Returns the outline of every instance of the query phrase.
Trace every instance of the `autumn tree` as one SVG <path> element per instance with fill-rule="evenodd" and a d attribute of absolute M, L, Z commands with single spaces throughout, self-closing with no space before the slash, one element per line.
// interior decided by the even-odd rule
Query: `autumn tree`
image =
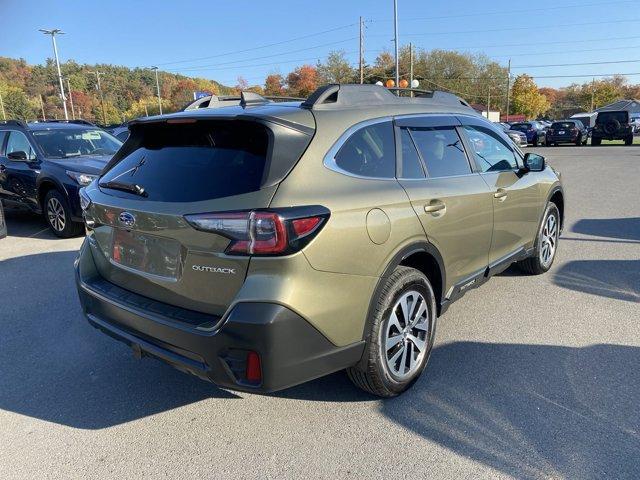
<path fill-rule="evenodd" d="M 318 73 L 315 67 L 311 65 L 304 65 L 297 68 L 287 76 L 287 82 L 288 92 L 291 96 L 308 97 L 318 86 Z"/>
<path fill-rule="evenodd" d="M 282 96 L 285 94 L 284 85 L 284 80 L 281 74 L 271 74 L 266 77 L 265 81 L 264 90 L 265 95 L 270 96 Z"/>
<path fill-rule="evenodd" d="M 336 83 L 351 83 L 355 81 L 356 72 L 351 66 L 346 58 L 345 51 L 331 51 L 324 62 L 317 62 L 317 68 L 318 78 L 321 84 Z"/>
<path fill-rule="evenodd" d="M 513 109 L 514 113 L 524 114 L 528 118 L 535 118 L 548 110 L 550 105 L 546 97 L 540 93 L 538 88 L 532 77 L 522 74 L 515 78 L 511 93 Z"/>

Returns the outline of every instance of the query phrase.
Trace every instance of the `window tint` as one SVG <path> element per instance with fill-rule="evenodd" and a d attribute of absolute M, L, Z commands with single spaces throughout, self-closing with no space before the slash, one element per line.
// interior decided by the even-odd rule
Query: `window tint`
<path fill-rule="evenodd" d="M 476 157 L 478 165 L 482 172 L 511 170 L 517 168 L 517 163 L 515 155 L 513 151 L 509 146 L 506 140 L 501 139 L 494 133 L 480 127 L 466 126 L 464 128 L 469 139 L 471 147 Z"/>
<path fill-rule="evenodd" d="M 576 126 L 574 122 L 574 121 L 569 122 L 569 121 L 565 122 L 554 122 L 551 126 L 552 129 L 570 129 L 575 127 Z"/>
<path fill-rule="evenodd" d="M 216 122 L 210 121 L 191 124 L 154 124 L 138 126 L 120 153 L 124 157 L 101 177 L 99 185 L 114 195 L 131 195 L 104 187 L 108 181 L 137 185 L 145 189 L 149 201 L 184 202 L 194 202 L 242 194 L 260 189 L 266 162 L 269 140 L 267 128 L 261 125 L 247 122 Z"/>
<path fill-rule="evenodd" d="M 470 166 L 466 156 L 459 136 L 454 128 L 424 128 L 419 129 L 410 129 L 411 135 L 426 166 L 428 177 L 432 178 L 467 174 L 471 173 Z"/>
<path fill-rule="evenodd" d="M 336 165 L 347 172 L 361 176 L 368 177 L 395 178 L 395 145 L 393 127 L 390 121 L 364 127 L 353 134 L 341 148 L 335 158 Z"/>
<path fill-rule="evenodd" d="M 117 138 L 122 142 L 124 143 L 128 138 L 129 136 L 129 131 L 127 130 L 128 131 L 123 131 L 116 135 L 116 139 Z"/>
<path fill-rule="evenodd" d="M 122 143 L 114 137 L 102 130 L 73 128 L 65 129 L 56 129 L 47 130 L 37 130 L 32 133 L 37 143 L 42 149 L 47 157 L 58 158 L 66 158 L 84 155 L 113 155 L 120 147 Z"/>
<path fill-rule="evenodd" d="M 10 133 L 5 155 L 15 152 L 22 151 L 26 153 L 29 160 L 34 160 L 36 157 L 35 153 L 29 142 L 27 138 L 23 133 L 15 131 L 11 131 Z"/>
<path fill-rule="evenodd" d="M 409 132 L 405 127 L 401 131 L 402 153 L 402 164 L 401 177 L 406 179 L 425 178 L 425 174 L 415 146 Z"/>
<path fill-rule="evenodd" d="M 9 132 L 7 131 L 0 131 L 0 155 L 2 152 L 2 147 L 3 149 L 5 139 Z"/>

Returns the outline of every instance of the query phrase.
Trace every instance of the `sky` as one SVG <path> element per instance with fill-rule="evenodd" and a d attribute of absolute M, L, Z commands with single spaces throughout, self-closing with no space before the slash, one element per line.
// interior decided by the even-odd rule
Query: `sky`
<path fill-rule="evenodd" d="M 298 65 L 323 60 L 331 50 L 343 50 L 355 66 L 358 58 L 358 24 L 360 15 L 365 19 L 365 59 L 370 64 L 382 49 L 393 51 L 393 0 L 272 0 L 268 2 L 247 2 L 183 0 L 148 1 L 136 0 L 83 1 L 77 0 L 0 0 L 0 56 L 23 58 L 30 64 L 44 63 L 52 54 L 51 39 L 38 32 L 38 28 L 59 28 L 67 33 L 58 38 L 60 61 L 72 59 L 80 63 L 106 63 L 135 67 L 158 66 L 161 70 L 213 79 L 228 85 L 235 85 L 240 74 L 251 84 L 262 83 L 268 73 L 286 74 Z M 630 83 L 640 83 L 640 1 L 580 0 L 539 0 L 535 2 L 448 0 L 398 0 L 399 45 L 413 44 L 424 49 L 440 48 L 472 53 L 484 53 L 505 66 L 511 58 L 512 74 L 529 73 L 539 85 L 557 87 L 590 81 L 593 76 L 632 73 L 626 77 Z M 593 63 L 589 65 L 559 66 L 569 63 Z"/>

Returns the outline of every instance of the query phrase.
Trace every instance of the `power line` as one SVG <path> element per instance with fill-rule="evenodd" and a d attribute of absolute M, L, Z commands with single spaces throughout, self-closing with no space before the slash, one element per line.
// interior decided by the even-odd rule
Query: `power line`
<path fill-rule="evenodd" d="M 157 65 L 168 65 L 182 63 L 187 63 L 230 55 L 233 55 L 276 46 L 285 44 L 333 32 L 355 26 L 358 23 L 353 23 L 341 26 L 310 34 L 285 40 L 240 50 L 231 51 L 214 55 L 196 58 L 180 60 L 169 62 L 157 63 Z"/>
<path fill-rule="evenodd" d="M 403 22 L 412 21 L 435 20 L 454 18 L 474 17 L 494 15 L 513 15 L 513 11 L 506 9 L 498 11 L 486 12 L 481 12 L 466 14 L 461 14 L 425 17 L 414 17 L 402 20 Z M 630 0 L 624 0 L 622 1 L 605 2 L 586 4 L 577 4 L 552 7 L 547 7 L 539 10 L 549 11 L 598 6 L 606 6 L 625 3 L 634 3 Z M 376 23 L 387 23 L 391 21 L 386 19 L 383 20 L 379 19 L 374 19 L 369 22 Z"/>
<path fill-rule="evenodd" d="M 596 65 L 612 64 L 627 63 L 635 63 L 640 62 L 640 60 L 620 60 L 616 61 L 608 61 L 592 62 L 574 63 L 556 64 L 534 65 L 527 65 L 511 67 L 514 68 L 522 69 L 525 68 L 536 68 L 559 67 L 575 66 Z"/>
<path fill-rule="evenodd" d="M 502 58 L 500 57 L 508 58 L 520 56 L 528 56 L 526 57 L 534 56 L 551 55 L 560 53 L 563 54 L 574 53 L 591 52 L 602 51 L 621 50 L 640 49 L 640 45 L 632 45 L 634 46 L 615 47 L 592 49 L 566 50 L 560 51 L 562 52 L 556 51 L 539 52 L 531 53 L 517 53 L 502 55 L 491 55 L 490 58 Z"/>
<path fill-rule="evenodd" d="M 269 55 L 262 56 L 227 62 L 223 62 L 215 64 L 211 64 L 195 66 L 190 66 L 183 68 L 170 68 L 165 70 L 172 71 L 182 71 L 201 70 L 204 68 L 221 66 L 240 63 L 248 61 L 259 60 L 267 58 L 271 58 L 298 52 L 306 51 L 333 45 L 349 42 L 357 39 L 357 37 L 350 38 L 334 42 L 327 43 L 310 47 Z"/>
<path fill-rule="evenodd" d="M 549 25 L 543 26 L 536 25 L 536 30 L 545 29 L 551 29 L 561 27 L 569 27 L 622 23 L 636 22 L 640 21 L 640 19 L 622 19 L 618 20 L 613 20 L 590 22 Z M 460 34 L 473 33 L 478 34 L 480 30 L 476 29 L 475 30 L 455 31 L 438 32 L 416 33 L 403 34 L 406 36 L 424 36 L 441 35 Z M 514 31 L 523 30 L 531 30 L 530 26 L 525 27 L 517 27 L 494 29 L 483 29 L 481 33 L 494 32 Z M 371 36 L 388 36 L 385 34 L 377 34 Z"/>

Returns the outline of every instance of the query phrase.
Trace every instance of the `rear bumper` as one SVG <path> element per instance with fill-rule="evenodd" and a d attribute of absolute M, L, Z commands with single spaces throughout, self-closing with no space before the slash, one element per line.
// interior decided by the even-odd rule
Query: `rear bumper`
<path fill-rule="evenodd" d="M 547 134 L 547 139 L 548 143 L 573 143 L 578 139 L 578 135 L 551 135 Z"/>
<path fill-rule="evenodd" d="M 138 308 L 105 294 L 105 290 L 94 286 L 105 280 L 92 274 L 95 270 L 91 253 L 84 244 L 76 264 L 76 280 L 82 308 L 90 324 L 112 337 L 129 345 L 137 356 L 151 356 L 170 364 L 178 369 L 212 382 L 219 386 L 243 391 L 268 392 L 280 390 L 345 368 L 358 362 L 364 350 L 364 343 L 360 342 L 344 347 L 337 347 L 303 318 L 288 308 L 274 303 L 238 303 L 213 329 L 201 329 L 175 321 L 169 321 L 158 312 Z M 245 376 L 246 358 L 249 351 L 259 353 L 261 365 L 261 382 L 248 382 Z"/>

